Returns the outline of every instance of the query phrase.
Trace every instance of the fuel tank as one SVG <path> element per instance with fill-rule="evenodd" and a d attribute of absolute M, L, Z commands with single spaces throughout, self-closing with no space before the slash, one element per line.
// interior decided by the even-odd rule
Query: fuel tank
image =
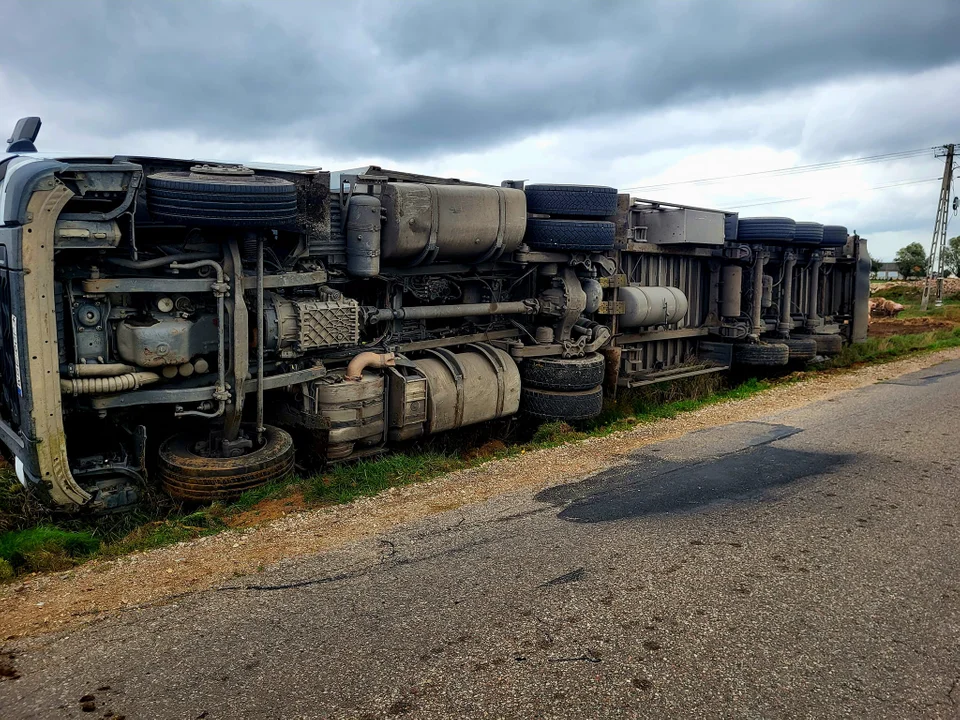
<path fill-rule="evenodd" d="M 502 255 L 512 253 L 521 244 L 526 224 L 526 198 L 521 190 L 506 188 L 410 183 L 389 183 L 384 187 L 381 200 L 385 217 L 381 235 L 381 257 L 385 264 L 402 265 L 416 265 L 438 261 L 477 263 L 495 259 Z"/>
<path fill-rule="evenodd" d="M 427 433 L 434 433 L 514 414 L 519 409 L 520 383 L 519 371 L 512 357 L 502 350 L 486 344 L 473 344 L 464 352 L 452 352 L 448 350 L 432 351 L 431 356 L 415 360 L 414 365 L 427 382 Z"/>

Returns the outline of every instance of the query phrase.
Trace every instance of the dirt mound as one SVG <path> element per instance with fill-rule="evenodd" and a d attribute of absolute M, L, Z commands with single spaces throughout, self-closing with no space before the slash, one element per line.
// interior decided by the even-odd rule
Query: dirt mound
<path fill-rule="evenodd" d="M 500 440 L 491 440 L 476 448 L 473 448 L 464 453 L 463 458 L 468 461 L 473 460 L 492 457 L 498 453 L 504 451 L 506 447 L 505 443 Z"/>
<path fill-rule="evenodd" d="M 302 491 L 297 491 L 288 496 L 277 498 L 267 498 L 258 502 L 249 509 L 238 514 L 229 516 L 226 520 L 226 524 L 231 527 L 240 528 L 254 526 L 269 521 L 275 520 L 291 513 L 302 511 L 306 506 Z"/>
<path fill-rule="evenodd" d="M 871 296 L 882 296 L 888 299 L 903 300 L 920 300 L 926 280 L 913 280 L 907 281 L 900 280 L 887 282 L 871 283 Z M 960 297 L 960 278 L 945 278 L 943 290 L 945 298 L 954 297 Z"/>
<path fill-rule="evenodd" d="M 960 323 L 943 317 L 919 317 L 917 318 L 877 318 L 871 322 L 868 333 L 870 337 L 888 337 L 893 335 L 914 334 L 939 330 L 951 330 L 957 327 Z"/>

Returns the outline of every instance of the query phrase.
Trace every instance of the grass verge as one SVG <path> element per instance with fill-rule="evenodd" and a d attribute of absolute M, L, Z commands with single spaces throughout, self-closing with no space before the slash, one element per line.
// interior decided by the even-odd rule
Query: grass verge
<path fill-rule="evenodd" d="M 775 386 L 798 381 L 820 372 L 879 362 L 960 346 L 960 328 L 906 335 L 872 338 L 863 343 L 846 347 L 839 355 L 815 368 L 772 378 L 736 378 L 718 374 L 698 376 L 621 393 L 616 401 L 608 401 L 601 416 L 577 427 L 559 421 L 530 428 L 515 422 L 496 431 L 511 442 L 489 439 L 485 442 L 476 429 L 470 435 L 432 438 L 389 455 L 338 466 L 321 474 L 295 478 L 249 491 L 231 504 L 215 504 L 189 513 L 166 498 L 152 498 L 146 508 L 138 513 L 92 521 L 57 518 L 33 503 L 22 490 L 9 467 L 0 468 L 0 582 L 25 573 L 63 570 L 93 557 L 111 557 L 152 549 L 257 522 L 258 507 L 297 494 L 302 497 L 299 508 L 344 503 L 391 488 L 428 480 L 451 471 L 475 466 L 487 461 L 610 434 L 722 402 L 747 398 Z"/>

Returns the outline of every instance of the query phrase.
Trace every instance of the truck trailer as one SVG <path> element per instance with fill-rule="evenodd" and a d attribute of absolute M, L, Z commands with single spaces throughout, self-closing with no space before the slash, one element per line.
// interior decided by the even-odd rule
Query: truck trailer
<path fill-rule="evenodd" d="M 38 117 L 19 121 L 0 166 L 0 436 L 24 485 L 54 507 L 71 512 L 109 512 L 133 507 L 150 481 L 184 502 L 224 500 L 293 472 L 295 451 L 315 462 L 344 461 L 382 452 L 393 444 L 519 413 L 540 420 L 584 421 L 601 413 L 605 395 L 653 383 L 746 366 L 784 367 L 831 355 L 867 336 L 870 262 L 865 240 L 841 227 L 781 218 L 739 218 L 737 213 L 636 198 L 611 187 L 504 182 L 496 186 L 367 166 L 339 172 L 134 156 L 79 157 L 37 152 Z"/>

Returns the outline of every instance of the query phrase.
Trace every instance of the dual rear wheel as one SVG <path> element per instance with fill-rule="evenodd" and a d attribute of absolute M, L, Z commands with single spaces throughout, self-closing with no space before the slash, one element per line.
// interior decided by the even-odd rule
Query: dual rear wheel
<path fill-rule="evenodd" d="M 524 361 L 521 365 L 522 388 L 521 393 L 521 408 L 527 415 L 542 420 L 580 421 L 600 415 L 603 405 L 603 393 L 602 384 L 605 372 L 605 358 L 598 353 L 590 353 L 580 358 L 532 358 Z"/>
<path fill-rule="evenodd" d="M 525 188 L 528 212 L 551 217 L 528 217 L 524 242 L 532 248 L 547 251 L 570 251 L 597 252 L 612 249 L 615 241 L 615 224 L 605 219 L 614 216 L 617 210 L 618 194 L 616 188 L 601 186 L 533 184 Z"/>

